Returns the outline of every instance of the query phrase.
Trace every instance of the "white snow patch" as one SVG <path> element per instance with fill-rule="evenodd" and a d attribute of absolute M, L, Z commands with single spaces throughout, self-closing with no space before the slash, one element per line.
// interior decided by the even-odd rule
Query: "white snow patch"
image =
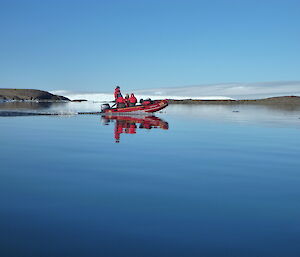
<path fill-rule="evenodd" d="M 134 92 L 137 97 L 145 99 L 149 97 L 152 99 L 190 99 L 213 100 L 240 99 L 256 99 L 277 96 L 296 95 L 300 95 L 300 81 L 294 81 L 282 82 L 275 82 L 245 83 L 232 83 L 216 84 L 192 86 L 181 87 L 163 88 L 140 90 L 129 90 L 128 92 L 121 90 L 123 94 Z M 106 101 L 113 101 L 114 99 L 113 93 L 114 89 L 113 87 L 111 93 L 99 92 L 75 92 L 62 90 L 52 91 L 52 93 L 65 96 L 73 100 L 76 99 L 85 99 L 91 101 L 97 101 L 101 102 Z"/>

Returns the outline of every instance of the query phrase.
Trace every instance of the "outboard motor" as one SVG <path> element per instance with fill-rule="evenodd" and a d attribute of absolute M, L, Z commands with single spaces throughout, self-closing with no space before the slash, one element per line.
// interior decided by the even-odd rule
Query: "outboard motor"
<path fill-rule="evenodd" d="M 102 112 L 108 109 L 110 109 L 110 105 L 108 104 L 102 104 L 101 106 L 101 110 Z"/>

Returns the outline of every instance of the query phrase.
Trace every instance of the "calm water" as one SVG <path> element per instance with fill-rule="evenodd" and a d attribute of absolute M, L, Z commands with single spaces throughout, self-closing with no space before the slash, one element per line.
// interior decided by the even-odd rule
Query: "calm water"
<path fill-rule="evenodd" d="M 284 108 L 215 106 L 169 106 L 164 112 L 152 117 L 132 117 L 118 118 L 83 115 L 51 116 L 0 117 L 0 165 L 0 256 L 64 256 L 144 257 L 171 256 L 300 256 L 300 110 Z M 75 104 L 21 107 L 5 105 L 5 109 L 24 111 L 73 113 L 86 110 L 91 111 L 98 109 L 99 104 L 80 103 Z"/>

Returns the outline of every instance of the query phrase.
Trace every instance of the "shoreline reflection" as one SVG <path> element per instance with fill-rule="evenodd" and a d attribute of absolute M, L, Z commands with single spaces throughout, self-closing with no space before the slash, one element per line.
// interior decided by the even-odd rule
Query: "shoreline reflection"
<path fill-rule="evenodd" d="M 169 126 L 167 122 L 155 116 L 131 116 L 125 115 L 127 116 L 115 115 L 106 115 L 101 117 L 101 118 L 103 125 L 108 125 L 112 123 L 112 122 L 115 124 L 114 129 L 114 135 L 115 143 L 119 143 L 120 141 L 121 134 L 136 134 L 138 129 L 147 129 L 149 130 L 154 128 L 158 128 L 166 130 L 168 130 Z"/>

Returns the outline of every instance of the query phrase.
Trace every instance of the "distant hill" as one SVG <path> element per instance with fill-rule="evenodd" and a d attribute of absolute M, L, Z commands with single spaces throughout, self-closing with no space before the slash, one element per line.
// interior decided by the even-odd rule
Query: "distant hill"
<path fill-rule="evenodd" d="M 242 104 L 251 104 L 272 105 L 289 105 L 300 106 L 300 97 L 298 96 L 283 96 L 279 97 L 274 97 L 262 99 L 246 100 L 195 100 L 191 99 L 181 100 L 174 100 L 170 99 L 169 102 L 171 104 L 227 104 L 231 105 Z"/>
<path fill-rule="evenodd" d="M 49 101 L 70 101 L 70 99 L 66 98 L 67 97 L 52 94 L 46 91 L 31 89 L 7 89 L 5 88 L 1 89 L 0 87 L 0 100 L 19 100 L 19 101 L 24 100 L 28 100 Z"/>

